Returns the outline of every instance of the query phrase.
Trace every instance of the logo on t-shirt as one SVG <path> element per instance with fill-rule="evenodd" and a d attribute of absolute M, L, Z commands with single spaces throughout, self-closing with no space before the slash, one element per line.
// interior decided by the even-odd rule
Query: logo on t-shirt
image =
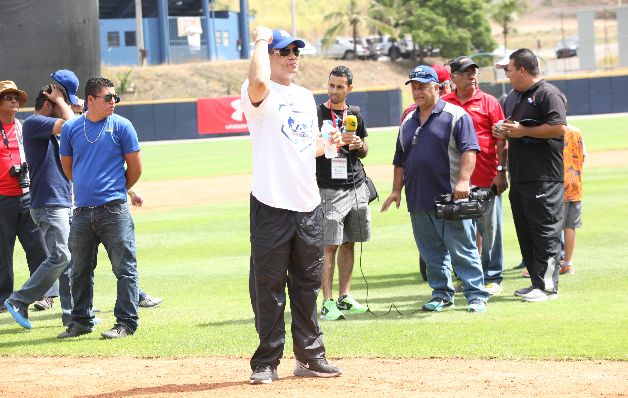
<path fill-rule="evenodd" d="M 303 151 L 313 144 L 312 135 L 313 124 L 312 115 L 309 113 L 292 109 L 291 104 L 279 104 L 279 115 L 281 122 L 281 132 L 289 139 L 299 152 Z"/>

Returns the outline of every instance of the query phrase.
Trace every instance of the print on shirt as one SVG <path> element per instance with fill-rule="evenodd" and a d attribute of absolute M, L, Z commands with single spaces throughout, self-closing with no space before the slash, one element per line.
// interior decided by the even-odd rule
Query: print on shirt
<path fill-rule="evenodd" d="M 298 152 L 302 152 L 311 147 L 313 143 L 312 137 L 313 121 L 310 113 L 293 110 L 291 104 L 287 103 L 288 104 L 279 104 L 279 114 L 282 126 L 281 129 L 282 133 L 292 142 Z"/>

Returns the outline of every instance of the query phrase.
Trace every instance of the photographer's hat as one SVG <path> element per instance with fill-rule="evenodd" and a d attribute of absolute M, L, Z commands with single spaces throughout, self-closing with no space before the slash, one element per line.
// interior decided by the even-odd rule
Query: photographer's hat
<path fill-rule="evenodd" d="M 52 79 L 59 83 L 63 87 L 68 98 L 70 102 L 74 105 L 78 105 L 78 99 L 77 94 L 79 85 L 79 81 L 73 71 L 63 69 L 65 70 L 59 70 L 51 74 Z"/>
<path fill-rule="evenodd" d="M 0 96 L 1 96 L 7 93 L 16 93 L 19 97 L 19 106 L 22 107 L 24 106 L 26 102 L 28 97 L 27 93 L 23 91 L 18 89 L 17 85 L 13 81 L 7 80 L 3 80 L 5 81 L 0 81 Z"/>

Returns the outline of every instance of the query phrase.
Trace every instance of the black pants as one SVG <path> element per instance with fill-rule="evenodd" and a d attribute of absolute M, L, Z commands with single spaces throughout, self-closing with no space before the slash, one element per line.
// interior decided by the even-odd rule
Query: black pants
<path fill-rule="evenodd" d="M 25 252 L 30 275 L 32 275 L 39 266 L 49 256 L 41 231 L 31 218 L 29 207 L 31 202 L 29 193 L 19 196 L 0 196 L 0 305 L 13 293 L 14 287 L 13 255 L 16 238 L 18 238 Z"/>
<path fill-rule="evenodd" d="M 509 195 L 514 222 L 523 260 L 530 275 L 533 286 L 549 292 L 558 292 L 558 277 L 560 268 L 561 232 L 563 227 L 564 209 L 564 187 L 563 182 L 544 181 L 516 183 L 511 184 Z"/>
<path fill-rule="evenodd" d="M 255 315 L 256 330 L 259 336 L 259 345 L 251 360 L 251 369 L 261 364 L 267 364 L 273 367 L 278 365 L 283 354 L 285 339 L 284 311 L 286 304 L 285 288 L 287 283 L 292 317 L 291 328 L 295 358 L 302 361 L 313 358 L 323 358 L 325 354 L 322 336 L 317 319 L 317 298 L 321 283 L 323 260 L 323 214 L 320 205 L 309 214 L 270 207 L 260 202 L 251 194 L 250 201 L 251 265 L 249 284 L 252 307 Z"/>

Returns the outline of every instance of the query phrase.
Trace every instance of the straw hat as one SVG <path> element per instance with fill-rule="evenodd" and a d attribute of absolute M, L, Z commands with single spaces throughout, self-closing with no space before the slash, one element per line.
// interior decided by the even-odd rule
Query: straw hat
<path fill-rule="evenodd" d="M 20 107 L 23 107 L 27 100 L 28 96 L 26 92 L 19 90 L 16 84 L 12 81 L 8 80 L 3 80 L 5 81 L 0 81 L 0 96 L 4 95 L 4 94 L 13 92 L 19 95 L 20 99 L 19 103 Z"/>

